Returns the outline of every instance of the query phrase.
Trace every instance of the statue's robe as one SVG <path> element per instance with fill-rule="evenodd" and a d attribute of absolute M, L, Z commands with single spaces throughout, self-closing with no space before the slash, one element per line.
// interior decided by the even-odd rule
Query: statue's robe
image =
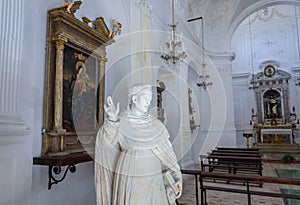
<path fill-rule="evenodd" d="M 95 159 L 95 166 L 97 205 L 168 205 L 174 203 L 174 188 L 169 183 L 163 173 L 168 173 L 181 188 L 182 186 L 182 176 L 170 141 L 168 132 L 163 124 L 158 120 L 150 115 L 141 118 L 133 115 L 130 111 L 126 111 L 120 118 L 120 122 L 116 123 L 106 120 L 104 124 L 99 131 L 96 142 Z"/>

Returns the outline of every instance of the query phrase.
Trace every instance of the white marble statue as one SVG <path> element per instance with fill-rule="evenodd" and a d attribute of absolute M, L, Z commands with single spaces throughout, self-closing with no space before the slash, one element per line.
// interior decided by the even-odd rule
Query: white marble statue
<path fill-rule="evenodd" d="M 152 97 L 151 85 L 141 84 L 136 84 L 129 91 L 129 96 L 130 102 L 128 107 L 125 112 L 119 115 L 119 102 L 116 107 L 111 97 L 107 97 L 107 103 L 105 110 L 108 117 L 99 131 L 96 142 L 95 157 L 95 181 L 97 201 L 97 205 L 171 205 L 175 204 L 175 200 L 180 197 L 182 190 L 182 176 L 170 141 L 168 132 L 164 125 L 157 119 L 152 116 L 148 111 Z"/>

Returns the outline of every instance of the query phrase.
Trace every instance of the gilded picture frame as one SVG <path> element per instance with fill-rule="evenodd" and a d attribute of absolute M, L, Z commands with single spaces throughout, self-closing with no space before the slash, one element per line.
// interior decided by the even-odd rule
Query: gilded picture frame
<path fill-rule="evenodd" d="M 81 2 L 75 2 L 70 13 L 66 12 L 65 8 L 58 8 L 48 11 L 47 30 L 45 82 L 44 89 L 43 125 L 42 132 L 43 139 L 42 150 L 42 156 L 65 155 L 81 152 L 93 152 L 96 134 L 103 121 L 103 111 L 105 84 L 106 47 L 115 41 L 109 37 L 109 31 L 102 17 L 96 18 L 90 26 L 87 21 L 82 21 L 76 18 L 74 14 L 80 7 Z"/>

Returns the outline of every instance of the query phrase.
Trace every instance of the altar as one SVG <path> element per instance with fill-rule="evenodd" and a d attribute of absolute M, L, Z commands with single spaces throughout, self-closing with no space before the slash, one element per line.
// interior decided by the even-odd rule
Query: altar
<path fill-rule="evenodd" d="M 260 141 L 263 143 L 267 141 L 263 139 L 268 139 L 268 142 L 271 142 L 271 144 L 282 144 L 287 143 L 287 137 L 288 139 L 289 144 L 293 144 L 293 139 L 292 130 L 290 129 L 261 129 L 260 135 L 261 139 Z"/>
<path fill-rule="evenodd" d="M 287 125 L 257 125 L 253 127 L 256 131 L 255 141 L 256 143 L 275 144 L 294 144 L 294 139 L 293 134 L 294 126 L 289 124 L 285 124 Z"/>

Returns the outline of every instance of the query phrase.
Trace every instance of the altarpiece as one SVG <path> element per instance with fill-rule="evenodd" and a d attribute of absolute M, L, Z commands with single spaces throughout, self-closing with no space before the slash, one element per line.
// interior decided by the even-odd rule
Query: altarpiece
<path fill-rule="evenodd" d="M 252 115 L 251 120 L 253 123 L 253 127 L 256 133 L 254 145 L 261 143 L 270 144 L 294 144 L 294 140 L 293 131 L 296 126 L 293 118 L 293 114 L 290 110 L 289 97 L 289 82 L 291 75 L 285 71 L 277 69 L 272 65 L 266 65 L 263 70 L 264 71 L 255 75 L 251 80 L 251 84 L 255 87 L 256 109 L 256 113 L 254 113 L 254 108 L 252 111 Z"/>

